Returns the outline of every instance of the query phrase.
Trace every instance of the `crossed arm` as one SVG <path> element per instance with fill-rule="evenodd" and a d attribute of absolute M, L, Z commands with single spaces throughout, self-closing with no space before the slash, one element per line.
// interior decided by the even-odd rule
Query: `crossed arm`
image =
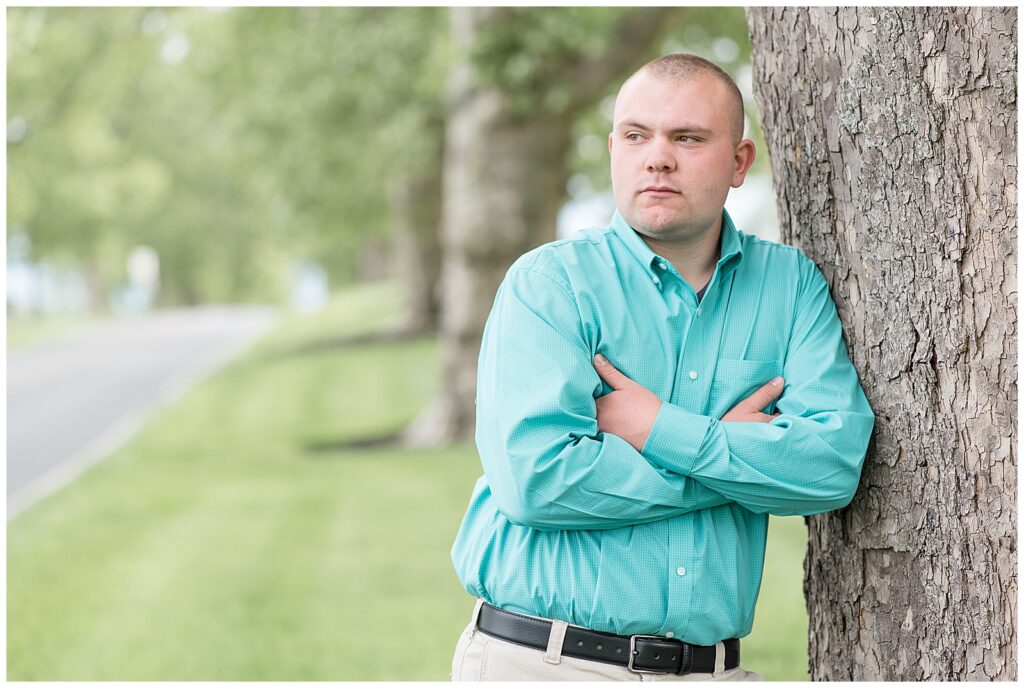
<path fill-rule="evenodd" d="M 594 360 L 596 372 L 614 391 L 596 400 L 598 428 L 603 432 L 614 434 L 624 439 L 639 452 L 642 452 L 663 403 L 660 398 L 613 367 L 602 355 L 598 354 Z M 767 423 L 781 414 L 766 415 L 762 410 L 778 398 L 784 388 L 784 378 L 777 377 L 765 383 L 751 395 L 738 403 L 720 419 L 726 422 L 754 422 Z"/>
<path fill-rule="evenodd" d="M 779 514 L 814 513 L 846 505 L 855 490 L 873 418 L 848 360 L 835 310 L 822 279 L 804 290 L 785 371 L 789 388 L 765 386 L 720 419 L 692 414 L 657 397 L 607 364 L 595 366 L 575 302 L 565 287 L 544 272 L 512 271 L 500 288 L 484 336 L 478 376 L 477 443 L 491 490 L 500 510 L 513 522 L 545 530 L 606 529 L 659 520 L 733 502 L 752 510 Z M 759 411 L 776 396 L 780 413 L 771 417 Z M 614 392 L 595 400 L 602 377 L 613 387 Z"/>

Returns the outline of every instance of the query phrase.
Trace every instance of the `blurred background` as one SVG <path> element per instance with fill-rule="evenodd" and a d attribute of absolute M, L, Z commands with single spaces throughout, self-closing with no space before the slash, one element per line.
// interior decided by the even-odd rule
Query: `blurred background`
<path fill-rule="evenodd" d="M 609 221 L 612 209 L 606 140 L 615 93 L 625 75 L 659 54 L 693 51 L 732 73 L 746 97 L 748 134 L 760 151 L 750 176 L 726 204 L 740 230 L 778 240 L 770 170 L 751 92 L 750 50 L 742 8 L 20 8 L 7 9 L 7 678 L 11 680 L 443 680 L 472 603 L 455 578 L 448 554 L 480 466 L 467 428 L 438 420 L 438 401 L 460 394 L 457 371 L 474 368 L 478 330 L 504 268 L 531 246 Z M 801 518 L 773 518 L 754 631 L 744 646 L 744 665 L 769 679 L 806 680 L 806 618 L 801 589 L 806 530 Z M 522 219 L 545 209 L 530 234 L 512 242 L 497 209 L 467 238 L 447 228 L 468 199 L 487 212 L 487 194 L 516 169 L 544 171 L 544 188 L 522 193 Z M 406 643 L 407 655 L 385 658 L 374 648 L 384 635 Z M 466 289 L 453 275 L 466 270 L 490 277 Z M 535 141 L 559 162 L 538 167 Z"/>

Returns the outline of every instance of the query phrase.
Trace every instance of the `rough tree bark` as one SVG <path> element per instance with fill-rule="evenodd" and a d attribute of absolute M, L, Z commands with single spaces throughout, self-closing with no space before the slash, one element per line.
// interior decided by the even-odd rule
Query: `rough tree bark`
<path fill-rule="evenodd" d="M 599 57 L 547 66 L 548 83 L 569 84 L 568 101 L 560 109 L 540 108 L 525 113 L 510 104 L 517 95 L 480 79 L 473 57 L 475 43 L 487 32 L 501 31 L 513 13 L 534 10 L 503 7 L 460 7 L 450 9 L 453 47 L 464 57 L 451 71 L 449 83 L 449 110 L 447 119 L 442 222 L 442 311 L 440 337 L 443 390 L 407 430 L 404 439 L 409 445 L 427 445 L 472 439 L 474 430 L 476 368 L 484 325 L 497 288 L 508 267 L 523 253 L 556 237 L 556 213 L 565 199 L 572 123 L 581 108 L 595 102 L 609 82 L 630 68 L 651 49 L 652 41 L 663 28 L 670 8 L 645 9 L 626 15 L 607 51 Z"/>
<path fill-rule="evenodd" d="M 854 362 L 878 420 L 858 493 L 849 508 L 810 519 L 805 573 L 811 678 L 837 680 L 1016 679 L 1016 233 L 1016 9 L 980 8 L 762 8 L 747 13 L 754 51 L 755 85 L 774 171 L 783 240 L 799 246 L 819 264 L 832 288 Z"/>

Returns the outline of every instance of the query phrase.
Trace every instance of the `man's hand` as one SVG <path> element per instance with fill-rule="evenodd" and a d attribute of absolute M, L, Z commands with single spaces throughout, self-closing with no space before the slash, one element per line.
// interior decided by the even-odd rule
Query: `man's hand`
<path fill-rule="evenodd" d="M 748 397 L 738 403 L 720 419 L 725 422 L 760 422 L 767 423 L 780 414 L 768 415 L 761 411 L 780 395 L 784 386 L 784 381 L 782 377 L 776 377 L 761 387 Z"/>
<path fill-rule="evenodd" d="M 598 428 L 603 432 L 614 434 L 625 440 L 639 452 L 643 449 L 663 401 L 657 396 L 613 367 L 604 357 L 599 354 L 594 358 L 595 368 L 599 375 L 614 391 L 596 400 Z M 784 387 L 783 377 L 776 377 L 737 404 L 720 419 L 724 422 L 758 422 L 767 423 L 780 414 L 767 415 L 761 411 L 779 397 Z"/>
<path fill-rule="evenodd" d="M 615 369 L 604 357 L 599 354 L 594 359 L 596 369 L 599 375 L 614 391 L 596 399 L 598 428 L 603 432 L 614 434 L 625 440 L 639 452 L 643 449 L 662 404 L 662 400 L 653 393 Z"/>

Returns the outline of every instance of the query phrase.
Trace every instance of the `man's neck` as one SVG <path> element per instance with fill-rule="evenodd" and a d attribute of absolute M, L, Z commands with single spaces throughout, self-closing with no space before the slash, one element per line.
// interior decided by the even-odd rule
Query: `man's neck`
<path fill-rule="evenodd" d="M 656 253 L 670 261 L 685 281 L 696 291 L 702 289 L 712 277 L 719 258 L 722 226 L 722 221 L 720 217 L 709 229 L 691 242 L 669 242 L 657 241 L 639 233 L 640 238 Z"/>

